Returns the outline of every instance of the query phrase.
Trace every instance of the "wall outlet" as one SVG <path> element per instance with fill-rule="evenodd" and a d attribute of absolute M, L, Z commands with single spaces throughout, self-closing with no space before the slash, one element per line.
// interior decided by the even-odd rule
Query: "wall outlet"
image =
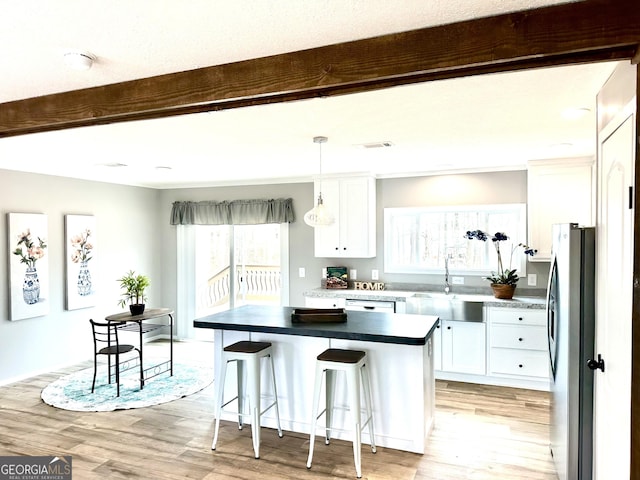
<path fill-rule="evenodd" d="M 455 285 L 463 285 L 464 283 L 464 277 L 458 276 L 453 276 L 452 279 L 452 284 Z"/>
<path fill-rule="evenodd" d="M 375 269 L 374 268 L 371 272 L 371 276 L 372 280 L 378 280 L 379 278 L 379 271 Z"/>
<path fill-rule="evenodd" d="M 305 268 L 304 267 L 300 267 L 299 270 L 299 276 L 300 278 L 304 278 L 306 274 Z"/>
<path fill-rule="evenodd" d="M 350 274 L 349 276 L 350 280 L 356 280 L 357 278 L 357 271 L 356 269 L 352 269 L 350 270 Z"/>
<path fill-rule="evenodd" d="M 537 284 L 537 275 L 535 274 L 528 274 L 527 276 L 527 280 L 528 286 L 536 286 Z"/>

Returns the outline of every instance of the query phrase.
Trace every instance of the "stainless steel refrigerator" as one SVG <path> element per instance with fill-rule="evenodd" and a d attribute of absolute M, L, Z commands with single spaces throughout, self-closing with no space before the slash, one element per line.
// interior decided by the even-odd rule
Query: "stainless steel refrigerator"
<path fill-rule="evenodd" d="M 576 224 L 558 224 L 553 226 L 552 256 L 547 295 L 547 326 L 549 346 L 551 389 L 550 446 L 559 480 L 592 480 L 593 431 L 594 366 L 595 316 L 594 294 L 595 270 L 595 227 L 580 227 Z"/>

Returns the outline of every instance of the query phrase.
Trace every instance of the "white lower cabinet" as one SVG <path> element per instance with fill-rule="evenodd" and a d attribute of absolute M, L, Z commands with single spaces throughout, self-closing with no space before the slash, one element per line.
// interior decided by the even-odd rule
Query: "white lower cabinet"
<path fill-rule="evenodd" d="M 484 322 L 470 322 L 442 320 L 432 335 L 433 362 L 436 379 L 544 390 L 549 390 L 549 360 L 545 310 L 541 308 L 498 307 L 485 305 L 483 309 L 484 313 Z M 315 308 L 345 308 L 345 298 L 315 297 L 305 296 L 305 306 Z M 396 313 L 399 305 L 405 302 L 396 302 Z"/>
<path fill-rule="evenodd" d="M 485 375 L 486 371 L 486 334 L 485 323 L 481 322 L 443 321 L 440 329 L 441 333 L 442 371 L 481 375 Z"/>
<path fill-rule="evenodd" d="M 549 362 L 545 311 L 540 309 L 497 308 L 490 307 L 486 310 L 489 333 L 489 365 L 488 374 L 492 376 L 511 378 L 515 381 L 519 380 L 537 382 L 546 382 L 549 378 Z"/>
<path fill-rule="evenodd" d="M 548 356 L 547 352 L 539 351 L 529 351 L 513 350 L 493 347 L 491 351 L 490 372 L 493 375 L 504 375 L 543 378 L 548 378 Z"/>
<path fill-rule="evenodd" d="M 437 379 L 545 390 L 549 389 L 548 350 L 546 332 L 546 312 L 542 309 L 492 307 L 484 306 L 484 323 L 449 321 L 441 321 L 441 327 L 437 328 L 433 336 L 434 370 Z"/>

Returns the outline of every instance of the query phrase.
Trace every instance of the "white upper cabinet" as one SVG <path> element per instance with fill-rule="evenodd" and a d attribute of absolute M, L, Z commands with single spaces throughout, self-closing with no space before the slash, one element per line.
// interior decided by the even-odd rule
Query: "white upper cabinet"
<path fill-rule="evenodd" d="M 376 256 L 376 194 L 375 179 L 369 176 L 364 177 L 324 178 L 321 184 L 324 206 L 336 217 L 333 225 L 322 227 L 316 227 L 314 232 L 315 246 L 315 256 L 326 258 L 371 258 Z M 317 198 L 321 182 L 315 181 L 315 198 Z"/>
<path fill-rule="evenodd" d="M 552 225 L 556 223 L 576 223 L 586 226 L 593 225 L 594 211 L 592 189 L 594 177 L 594 158 L 572 158 L 568 159 L 532 161 L 528 163 L 528 245 L 538 250 L 537 255 L 528 258 L 531 262 L 542 261 L 548 262 L 551 258 Z"/>

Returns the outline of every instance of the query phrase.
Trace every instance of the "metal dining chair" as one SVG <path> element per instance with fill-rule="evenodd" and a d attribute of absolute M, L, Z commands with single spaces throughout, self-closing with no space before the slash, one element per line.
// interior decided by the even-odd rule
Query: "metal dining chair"
<path fill-rule="evenodd" d="M 91 392 L 94 394 L 98 363 L 98 355 L 106 355 L 108 359 L 108 383 L 111 384 L 112 378 L 115 377 L 116 388 L 118 398 L 120 395 L 120 373 L 131 369 L 140 366 L 140 378 L 142 378 L 142 364 L 140 360 L 140 350 L 133 345 L 119 343 L 118 328 L 124 322 L 106 322 L 104 323 L 96 322 L 90 319 L 92 327 L 94 343 L 94 371 Z M 133 351 L 137 352 L 137 358 L 133 357 L 129 357 L 122 362 L 120 356 Z M 133 359 L 138 361 L 135 363 L 131 363 Z"/>

